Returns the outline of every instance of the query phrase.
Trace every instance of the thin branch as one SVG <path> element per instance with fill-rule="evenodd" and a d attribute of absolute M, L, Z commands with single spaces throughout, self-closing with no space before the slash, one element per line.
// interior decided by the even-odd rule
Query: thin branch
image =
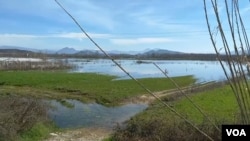
<path fill-rule="evenodd" d="M 71 18 L 75 23 L 87 37 L 98 49 L 116 65 L 125 73 L 133 80 L 142 88 L 164 105 L 171 111 L 190 125 L 195 129 L 206 137 L 210 140 L 213 141 L 213 139 L 211 137 L 201 130 L 191 122 L 179 113 L 173 108 L 169 105 L 163 101 L 156 95 L 151 91 L 144 85 L 127 72 L 123 67 L 108 54 L 93 40 L 81 26 L 77 21 L 57 0 L 54 1 L 65 11 L 63 12 L 67 13 L 67 15 L 71 17 Z"/>
<path fill-rule="evenodd" d="M 186 97 L 184 98 L 187 98 L 190 103 L 206 118 L 220 133 L 221 131 L 209 117 L 209 116 L 205 114 L 201 108 L 196 104 L 195 103 L 190 97 L 185 94 L 177 83 L 171 78 L 166 74 L 168 73 L 165 73 L 154 61 L 153 63 L 155 66 L 156 67 L 163 73 L 165 77 L 169 79 L 175 86 L 182 95 Z"/>

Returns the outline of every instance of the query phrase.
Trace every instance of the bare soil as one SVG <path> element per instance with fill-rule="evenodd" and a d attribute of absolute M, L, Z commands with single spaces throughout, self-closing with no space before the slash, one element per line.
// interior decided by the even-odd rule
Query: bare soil
<path fill-rule="evenodd" d="M 209 82 L 207 83 L 194 85 L 185 87 L 178 89 L 179 88 L 167 90 L 155 92 L 153 92 L 154 95 L 160 98 L 167 98 L 172 101 L 184 96 L 183 94 L 187 95 L 194 94 L 199 92 L 213 89 L 221 86 L 226 84 L 226 82 Z M 139 96 L 138 96 L 127 99 L 125 99 L 122 103 L 122 104 L 133 103 L 143 103 L 148 104 L 152 103 L 155 99 L 155 97 L 149 94 L 144 94 Z"/>
<path fill-rule="evenodd" d="M 66 130 L 61 132 L 51 133 L 50 132 L 50 137 L 43 141 L 101 141 L 109 136 L 112 132 L 112 130 L 100 128 L 79 128 L 81 129 Z"/>

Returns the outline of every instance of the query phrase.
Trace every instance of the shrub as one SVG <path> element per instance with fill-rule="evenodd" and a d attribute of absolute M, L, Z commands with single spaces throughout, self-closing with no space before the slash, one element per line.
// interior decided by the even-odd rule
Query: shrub
<path fill-rule="evenodd" d="M 190 125 L 176 117 L 177 118 L 171 119 L 155 117 L 151 117 L 150 119 L 140 118 L 134 118 L 129 121 L 126 126 L 123 127 L 119 126 L 115 129 L 115 133 L 113 135 L 111 139 L 113 141 L 128 141 L 126 140 L 133 141 L 178 141 L 182 140 L 191 141 L 195 140 L 198 141 L 204 141 L 208 140 L 205 136 L 201 134 L 193 128 Z M 205 121 L 201 124 L 197 125 L 201 130 L 206 132 L 209 135 L 215 140 L 221 140 L 221 134 L 211 125 L 206 123 L 209 123 Z"/>
<path fill-rule="evenodd" d="M 20 134 L 32 128 L 35 124 L 36 123 L 42 121 L 46 119 L 47 115 L 46 113 L 47 109 L 45 105 L 42 101 L 36 99 L 28 98 L 10 97 L 6 98 L 0 98 L 0 140 L 16 140 L 19 134 Z"/>

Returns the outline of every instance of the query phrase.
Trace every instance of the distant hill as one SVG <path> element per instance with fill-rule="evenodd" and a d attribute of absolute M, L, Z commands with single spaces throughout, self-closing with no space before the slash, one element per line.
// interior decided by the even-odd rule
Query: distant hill
<path fill-rule="evenodd" d="M 70 58 L 74 57 L 79 58 L 77 57 L 84 58 L 107 58 L 101 51 L 97 50 L 83 50 L 79 51 L 73 48 L 69 47 L 65 47 L 57 51 L 45 50 L 41 51 L 41 50 L 27 48 L 23 47 L 11 46 L 0 46 L 0 57 L 44 57 L 44 53 L 48 57 L 66 57 Z M 214 54 L 209 54 L 189 53 L 185 53 L 176 51 L 161 49 L 147 49 L 143 51 L 122 51 L 116 50 L 106 51 L 109 55 L 117 59 L 127 58 L 134 59 L 157 59 L 176 60 L 216 60 L 216 55 Z"/>
<path fill-rule="evenodd" d="M 38 56 L 37 54 L 39 53 L 33 53 L 35 52 L 25 50 L 17 49 L 0 49 L 0 57 L 33 57 Z"/>
<path fill-rule="evenodd" d="M 107 51 L 108 54 L 118 54 L 116 55 L 121 54 L 135 55 L 143 52 L 141 51 L 124 51 L 114 50 L 110 50 L 112 51 Z"/>
<path fill-rule="evenodd" d="M 82 50 L 80 51 L 75 49 L 71 47 L 65 47 L 56 51 L 57 50 L 50 50 L 44 49 L 42 50 L 30 48 L 15 46 L 0 46 L 0 49 L 12 49 L 23 50 L 30 51 L 38 53 L 55 54 L 71 54 L 69 55 L 78 54 L 78 55 L 80 54 L 84 55 L 85 54 L 89 55 L 94 54 L 103 54 L 98 50 Z M 117 54 L 117 55 L 121 54 L 136 55 L 140 54 L 149 55 L 156 54 L 154 55 L 160 54 L 158 55 L 165 54 L 179 54 L 183 52 L 171 51 L 172 50 L 157 49 L 147 49 L 143 51 L 121 51 L 117 50 L 105 51 L 109 54 Z"/>
<path fill-rule="evenodd" d="M 55 51 L 51 50 L 44 49 L 42 50 L 30 48 L 23 47 L 17 46 L 9 46 L 3 45 L 5 46 L 0 46 L 0 49 L 11 49 L 24 50 L 38 53 L 42 53 L 51 54 L 55 53 Z"/>
<path fill-rule="evenodd" d="M 177 56 L 183 55 L 186 53 L 174 51 L 161 49 L 155 49 L 151 50 L 147 49 L 148 50 L 144 50 L 146 51 L 144 52 L 136 55 L 140 58 L 146 58 L 144 59 L 149 58 L 158 58 L 156 59 L 165 58 L 173 58 L 174 55 L 179 55 Z"/>
<path fill-rule="evenodd" d="M 0 53 L 34 53 L 31 51 L 24 50 L 16 49 L 0 49 Z"/>
<path fill-rule="evenodd" d="M 59 54 L 75 54 L 79 52 L 80 51 L 78 51 L 73 48 L 72 48 L 67 47 L 63 48 L 57 51 L 56 53 Z"/>
<path fill-rule="evenodd" d="M 93 57 L 97 56 L 95 57 L 103 57 L 104 56 L 100 51 L 96 50 L 83 50 L 78 52 L 74 55 L 80 56 Z"/>
<path fill-rule="evenodd" d="M 155 54 L 155 55 L 170 54 L 184 54 L 181 52 L 173 51 L 169 50 L 159 49 L 152 49 L 154 50 L 150 50 L 143 53 L 145 55 L 150 55 Z"/>
<path fill-rule="evenodd" d="M 11 50 L 12 49 L 16 50 L 14 49 L 18 50 L 22 50 L 31 51 L 35 52 L 37 50 L 35 49 L 31 49 L 23 47 L 15 46 L 0 46 L 1 51 L 3 49 L 9 50 L 7 49 Z"/>

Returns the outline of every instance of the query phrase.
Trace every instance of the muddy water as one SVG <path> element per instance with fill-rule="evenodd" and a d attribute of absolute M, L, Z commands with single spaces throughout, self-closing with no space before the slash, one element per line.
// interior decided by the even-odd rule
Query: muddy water
<path fill-rule="evenodd" d="M 49 102 L 53 108 L 49 111 L 49 117 L 54 121 L 56 125 L 62 128 L 76 128 L 87 127 L 87 128 L 91 127 L 104 128 L 111 129 L 118 124 L 120 124 L 125 121 L 139 112 L 140 112 L 147 108 L 148 105 L 144 104 L 127 104 L 122 106 L 114 107 L 106 107 L 102 105 L 94 103 L 90 103 L 88 104 L 75 100 L 67 100 L 68 105 L 69 104 L 73 106 L 67 106 L 63 105 L 59 102 L 54 100 L 50 101 Z"/>

